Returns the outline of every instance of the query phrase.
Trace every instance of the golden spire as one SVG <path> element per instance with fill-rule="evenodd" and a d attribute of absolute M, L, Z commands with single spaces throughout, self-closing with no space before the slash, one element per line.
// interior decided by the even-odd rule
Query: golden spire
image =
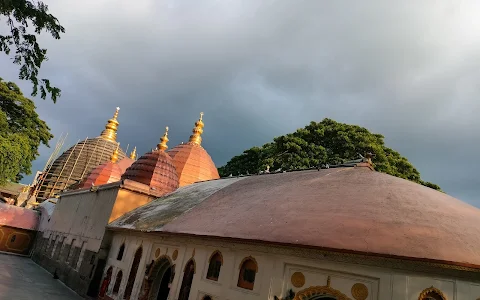
<path fill-rule="evenodd" d="M 192 131 L 193 134 L 191 135 L 189 140 L 189 144 L 201 145 L 202 140 L 201 135 L 203 132 L 204 123 L 203 122 L 203 117 L 204 113 L 202 112 L 201 111 L 199 120 L 195 123 L 195 126 L 193 130 Z"/>
<path fill-rule="evenodd" d="M 111 161 L 112 163 L 116 163 L 118 161 L 118 157 L 119 151 L 118 151 L 120 144 L 121 143 L 118 143 L 116 148 L 113 153 L 111 157 Z"/>
<path fill-rule="evenodd" d="M 163 136 L 160 140 L 160 142 L 157 146 L 157 150 L 164 151 L 167 149 L 168 149 L 167 142 L 169 141 L 168 136 L 168 132 L 169 128 L 167 125 L 166 130 Z"/>
<path fill-rule="evenodd" d="M 137 159 L 136 158 L 136 148 L 135 146 L 133 150 L 130 154 L 130 158 L 133 160 Z"/>
<path fill-rule="evenodd" d="M 105 127 L 105 130 L 102 131 L 101 136 L 103 138 L 112 141 L 116 141 L 116 136 L 119 123 L 117 120 L 118 114 L 120 109 L 121 108 L 117 107 L 115 112 L 113 118 L 109 119 Z"/>

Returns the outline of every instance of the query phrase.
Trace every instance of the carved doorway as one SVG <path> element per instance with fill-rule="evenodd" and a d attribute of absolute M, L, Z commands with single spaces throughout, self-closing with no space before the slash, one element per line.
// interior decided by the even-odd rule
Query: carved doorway
<path fill-rule="evenodd" d="M 158 259 L 154 264 L 151 270 L 147 276 L 147 282 L 145 282 L 146 288 L 145 294 L 147 294 L 149 300 L 167 300 L 170 291 L 170 287 L 173 280 L 174 274 L 174 267 L 171 262 L 167 256 L 163 256 Z"/>
<path fill-rule="evenodd" d="M 161 280 L 159 290 L 158 288 L 157 300 L 167 300 L 169 294 L 170 288 L 170 277 L 172 273 L 172 270 L 170 266 L 165 272 Z"/>
<path fill-rule="evenodd" d="M 327 281 L 327 286 L 313 286 L 300 291 L 295 295 L 294 300 L 352 300 L 346 296 L 346 295 L 335 289 L 331 287 L 330 276 L 328 276 Z"/>

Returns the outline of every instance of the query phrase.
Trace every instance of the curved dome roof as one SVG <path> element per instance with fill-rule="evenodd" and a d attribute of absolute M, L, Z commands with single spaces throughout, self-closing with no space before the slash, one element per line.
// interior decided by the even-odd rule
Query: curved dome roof
<path fill-rule="evenodd" d="M 202 146 L 188 143 L 178 145 L 167 152 L 172 158 L 174 164 L 179 176 L 179 182 L 180 186 L 183 186 L 191 184 L 195 182 L 211 180 L 220 178 L 219 177 L 218 171 L 212 159 L 205 149 Z"/>
<path fill-rule="evenodd" d="M 41 202 L 47 199 L 73 185 L 85 179 L 85 176 L 98 166 L 108 162 L 113 151 L 117 148 L 116 135 L 118 124 L 117 118 L 119 109 L 117 108 L 115 114 L 107 123 L 100 136 L 95 138 L 87 139 L 76 144 L 67 150 L 56 159 L 43 177 L 45 179 L 41 181 L 36 201 Z M 122 159 L 127 155 L 120 149 L 118 155 L 119 159 Z"/>
<path fill-rule="evenodd" d="M 136 161 L 128 157 L 125 157 L 116 163 L 121 170 L 121 174 L 125 173 L 125 171 Z"/>
<path fill-rule="evenodd" d="M 119 143 L 117 147 L 113 153 L 110 161 L 103 164 L 95 168 L 83 181 L 79 186 L 79 188 L 89 188 L 92 186 L 97 186 L 114 182 L 120 181 L 123 173 L 121 167 L 117 164 L 119 152 Z"/>
<path fill-rule="evenodd" d="M 24 229 L 29 230 L 36 230 L 38 224 L 39 218 L 38 212 L 30 209 L 15 206 L 2 203 L 0 203 L 0 226 L 8 226 L 16 228 Z"/>
<path fill-rule="evenodd" d="M 109 183 L 116 182 L 121 180 L 122 173 L 122 169 L 115 163 L 109 161 L 95 168 L 86 178 L 78 188 L 89 188 L 93 186 L 97 186 Z"/>
<path fill-rule="evenodd" d="M 204 199 L 189 199 L 189 194 L 196 194 L 189 189 L 184 196 L 185 187 L 166 197 L 165 201 L 155 201 L 126 215 L 116 223 L 119 227 L 127 224 L 130 214 L 137 214 L 134 224 L 128 224 L 128 228 L 141 228 L 145 230 L 251 240 L 288 245 L 297 245 L 322 249 L 429 261 L 480 268 L 480 210 L 448 195 L 409 181 L 371 170 L 365 167 L 336 168 L 245 177 L 240 180 L 233 178 L 194 184 L 193 189 L 202 190 L 224 181 L 235 181 Z M 152 224 L 150 220 L 156 219 L 155 215 L 172 214 L 161 210 L 179 209 L 175 207 L 154 207 L 166 203 L 169 198 L 195 202 L 195 206 L 176 213 L 178 217 L 165 224 Z"/>
<path fill-rule="evenodd" d="M 129 167 L 127 169 L 121 178 L 123 179 L 127 179 L 141 183 L 150 186 L 155 194 L 162 195 L 173 191 L 178 188 L 178 175 L 172 161 L 172 158 L 164 151 L 167 147 L 166 144 L 168 140 L 166 132 L 162 138 L 162 142 L 159 144 L 157 149 L 147 153 L 142 156 Z"/>
<path fill-rule="evenodd" d="M 180 186 L 183 186 L 191 184 L 195 182 L 211 180 L 220 178 L 219 177 L 218 171 L 212 159 L 205 149 L 201 145 L 203 129 L 204 125 L 203 120 L 203 113 L 201 113 L 200 118 L 196 123 L 189 140 L 188 144 L 180 144 L 168 151 L 168 153 L 172 158 L 179 177 L 179 182 Z"/>

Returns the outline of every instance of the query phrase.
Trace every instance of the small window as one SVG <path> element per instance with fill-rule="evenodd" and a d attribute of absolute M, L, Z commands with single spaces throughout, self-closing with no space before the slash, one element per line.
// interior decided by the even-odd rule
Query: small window
<path fill-rule="evenodd" d="M 117 260 L 121 261 L 122 260 L 125 248 L 125 244 L 123 242 L 119 249 L 117 256 Z"/>
<path fill-rule="evenodd" d="M 10 240 L 11 243 L 14 243 L 16 239 L 16 235 L 13 235 Z"/>
<path fill-rule="evenodd" d="M 117 274 L 113 290 L 113 294 L 115 295 L 118 294 L 122 280 L 123 274 L 124 273 L 120 270 Z"/>
<path fill-rule="evenodd" d="M 256 262 L 254 258 L 252 257 L 248 257 L 243 260 L 240 266 L 240 270 L 239 275 L 237 286 L 246 289 L 253 290 L 256 274 L 258 271 L 258 267 Z"/>
<path fill-rule="evenodd" d="M 212 255 L 209 261 L 209 265 L 207 275 L 207 279 L 218 281 L 219 276 L 221 267 L 223 263 L 223 259 L 221 254 L 219 251 L 215 251 Z"/>
<path fill-rule="evenodd" d="M 213 299 L 209 296 L 208 295 L 204 296 L 202 300 L 211 300 Z"/>

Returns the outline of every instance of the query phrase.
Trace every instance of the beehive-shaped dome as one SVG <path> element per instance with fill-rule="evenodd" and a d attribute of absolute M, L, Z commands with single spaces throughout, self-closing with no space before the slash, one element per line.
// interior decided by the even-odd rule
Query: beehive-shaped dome
<path fill-rule="evenodd" d="M 210 180 L 219 178 L 218 171 L 211 157 L 201 145 L 203 129 L 204 125 L 203 120 L 203 113 L 201 113 L 200 118 L 195 124 L 192 135 L 191 135 L 188 143 L 178 145 L 167 152 L 171 156 L 179 177 L 179 185 L 183 186 L 191 184 L 195 182 Z"/>
<path fill-rule="evenodd" d="M 130 157 L 126 157 L 118 161 L 117 164 L 121 169 L 122 170 L 122 174 L 125 173 L 126 169 L 128 168 L 135 162 L 136 158 L 136 146 L 130 154 Z"/>
<path fill-rule="evenodd" d="M 152 192 L 158 195 L 166 194 L 175 190 L 178 188 L 178 177 L 174 164 L 173 166 L 172 158 L 164 151 L 167 149 L 168 135 L 168 126 L 167 131 L 161 139 L 161 143 L 158 144 L 156 149 L 143 155 L 128 168 L 123 175 L 121 179 L 127 179 L 141 183 L 150 186 Z"/>
<path fill-rule="evenodd" d="M 42 176 L 42 180 L 38 184 L 36 195 L 38 203 L 59 193 L 69 187 L 82 181 L 96 167 L 109 161 L 111 154 L 117 147 L 116 134 L 119 123 L 117 120 L 119 109 L 118 107 L 115 114 L 107 123 L 104 130 L 99 137 L 88 139 L 78 143 L 71 147 L 57 158 L 50 166 Z M 125 153 L 120 149 L 118 155 L 119 159 L 124 159 Z"/>
<path fill-rule="evenodd" d="M 117 148 L 111 156 L 111 160 L 97 167 L 91 172 L 89 174 L 82 182 L 79 186 L 80 189 L 85 188 L 89 188 L 93 186 L 97 186 L 114 182 L 120 181 L 123 171 L 119 165 L 117 164 L 119 151 L 117 145 Z"/>

